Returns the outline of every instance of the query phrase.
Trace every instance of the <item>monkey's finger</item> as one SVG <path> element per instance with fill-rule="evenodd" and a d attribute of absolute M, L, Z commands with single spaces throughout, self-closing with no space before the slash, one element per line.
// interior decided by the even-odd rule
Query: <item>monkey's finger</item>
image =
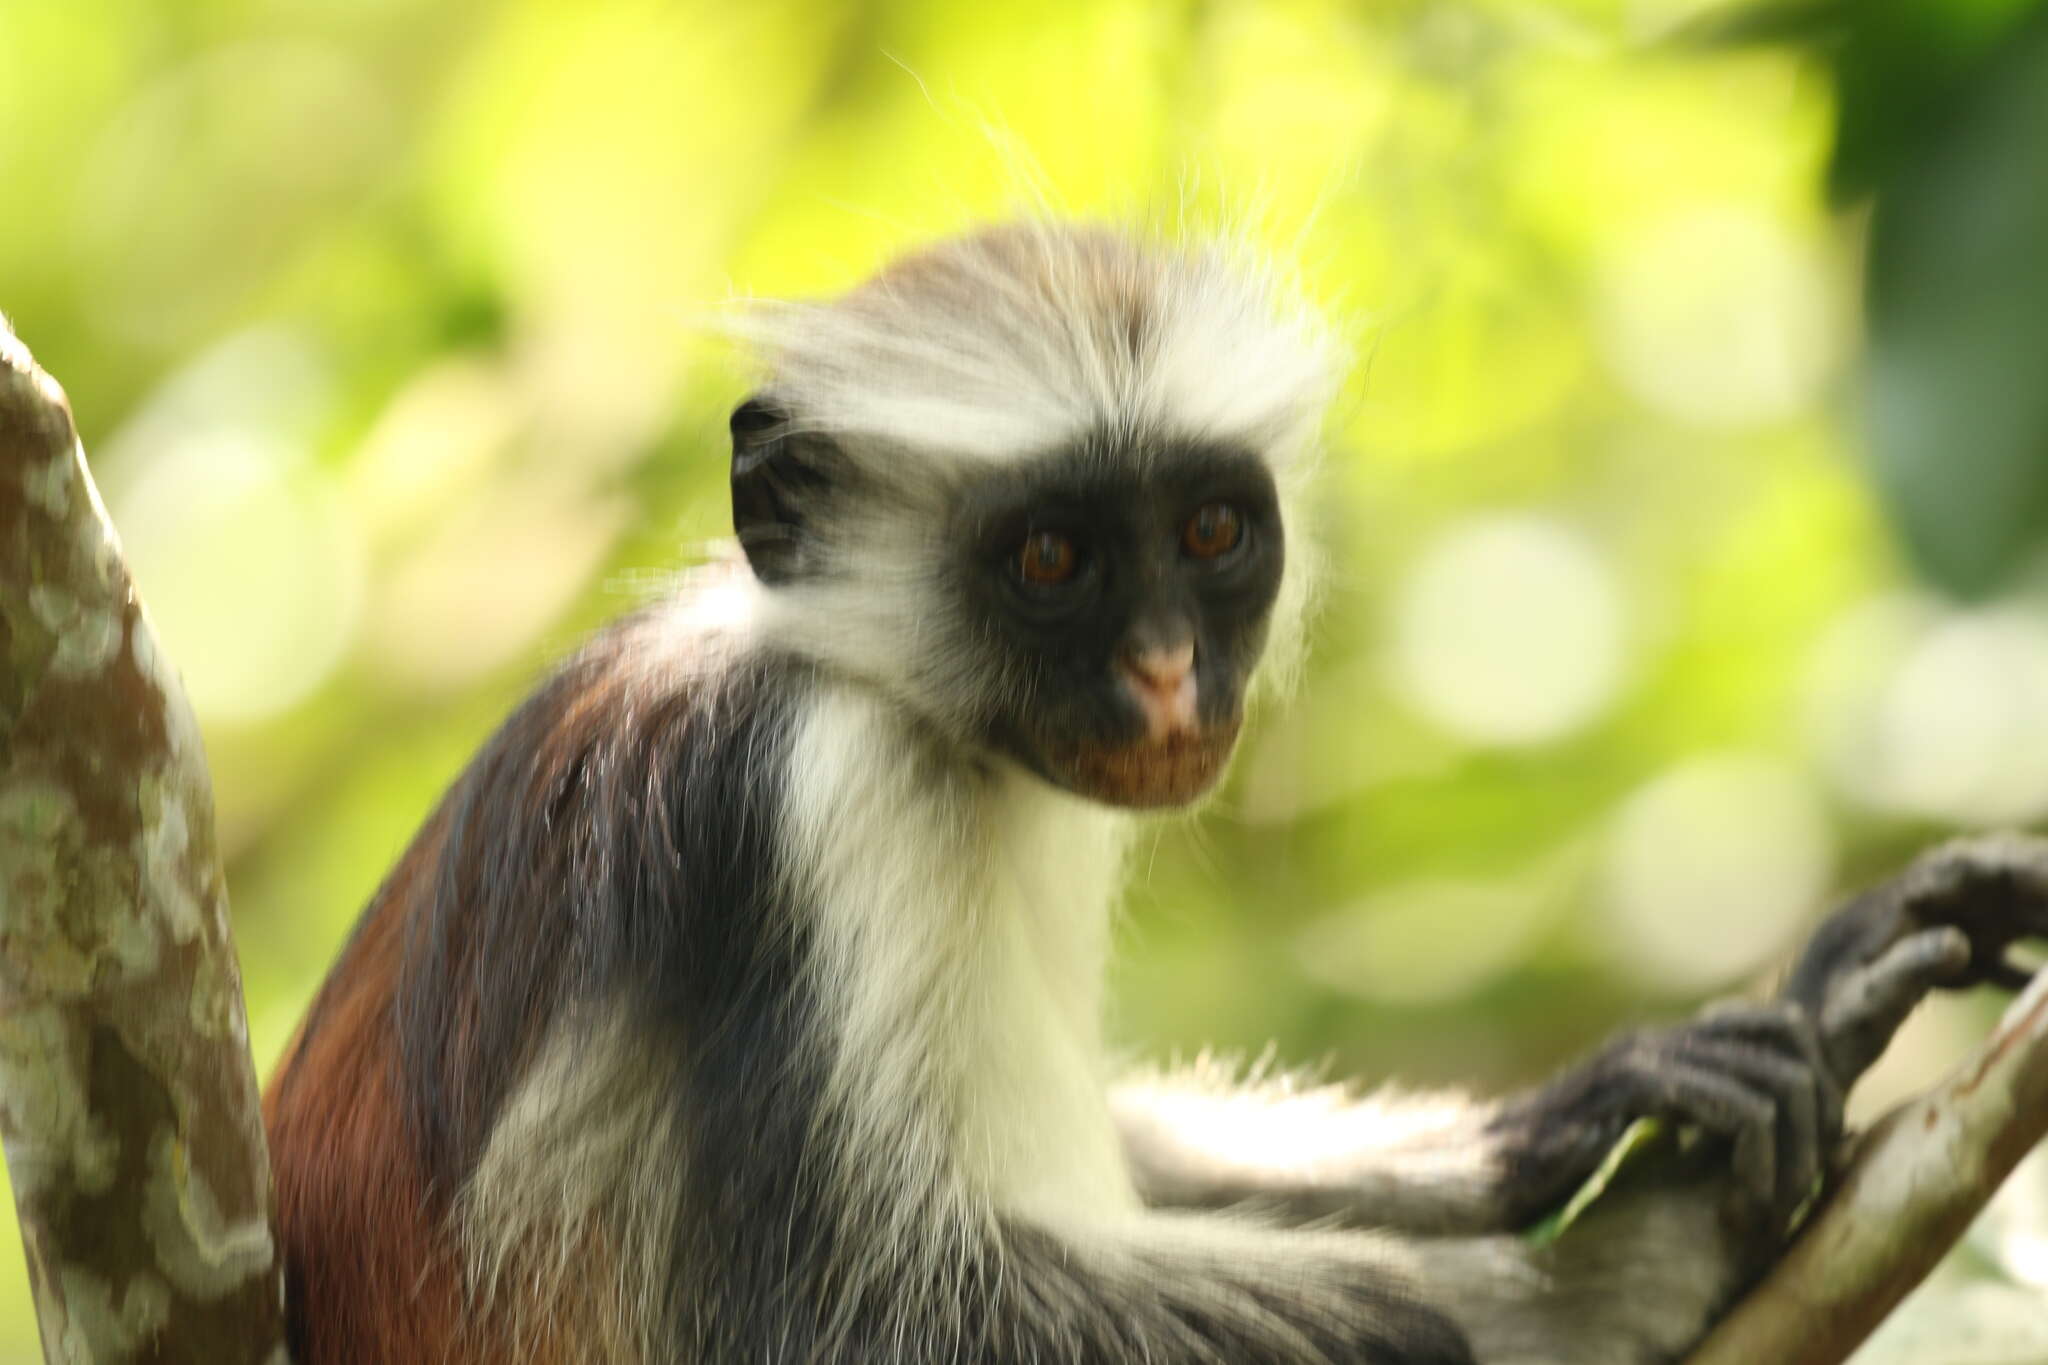
<path fill-rule="evenodd" d="M 1985 970 L 1985 983 L 2002 990 L 2017 993 L 2027 988 L 2042 968 L 2004 958 Z"/>
<path fill-rule="evenodd" d="M 2048 840 L 2010 833 L 1998 833 L 1955 840 L 1919 857 L 1898 882 L 1902 902 L 1924 923 L 1953 923 L 2016 936 L 2038 935 L 2048 931 Z"/>
<path fill-rule="evenodd" d="M 1921 855 L 1908 867 L 1904 880 L 1912 890 L 1928 898 L 1952 894 L 1969 886 L 1998 880 L 2035 897 L 2048 897 L 2048 839 L 2008 831 L 1956 838 Z"/>
<path fill-rule="evenodd" d="M 1864 892 L 1827 917 L 1814 932 L 1789 973 L 1778 998 L 1795 1003 L 1818 1021 L 1834 983 L 1845 973 L 1866 967 L 1911 929 L 1911 920 L 1900 905 L 1901 895 L 1886 887 Z"/>
<path fill-rule="evenodd" d="M 1888 948 L 1874 962 L 1842 975 L 1828 990 L 1818 1021 L 1823 1039 L 1840 1030 L 1866 1026 L 1874 1022 L 1902 1020 L 1930 990 L 1961 975 L 1970 964 L 1973 949 L 1968 935 L 1959 927 L 1944 925 L 1914 932 Z"/>
<path fill-rule="evenodd" d="M 1968 967 L 1973 953 L 1967 934 L 1951 925 L 1913 933 L 1892 946 L 1874 963 L 1846 975 L 1830 988 L 1819 1019 L 1819 1031 L 1831 1074 L 1845 1088 L 1853 1084 L 1883 1050 L 1911 1010 L 1934 988 L 1958 978 Z"/>
<path fill-rule="evenodd" d="M 2015 887 L 2037 898 L 2048 897 L 2048 838 L 2008 831 L 1964 837 L 1956 842 L 1957 856 L 1962 861 L 1999 872 L 2009 878 Z"/>
<path fill-rule="evenodd" d="M 1740 1001 L 1710 1005 L 1695 1026 L 1700 1035 L 1769 1050 L 1804 1067 L 1810 1073 L 1808 1086 L 1815 1104 L 1816 1130 L 1824 1148 L 1842 1133 L 1846 1093 L 1833 1075 L 1816 1024 L 1801 1007 L 1786 1000 L 1759 1005 Z"/>
<path fill-rule="evenodd" d="M 1795 1209 L 1809 1196 L 1823 1173 L 1834 1136 L 1826 1131 L 1822 1090 L 1826 1082 L 1824 1069 L 1762 1048 L 1690 1037 L 1680 1039 L 1676 1055 L 1689 1064 L 1733 1080 L 1769 1102 L 1773 1120 L 1770 1133 L 1776 1184 L 1759 1192 L 1761 1202 L 1779 1222 L 1789 1221 Z"/>
<path fill-rule="evenodd" d="M 1748 1218 L 1774 1207 L 1778 1189 L 1776 1104 L 1769 1097 L 1712 1067 L 1686 1060 L 1670 1051 L 1647 1051 L 1635 1067 L 1637 1084 L 1645 1098 L 1645 1115 L 1696 1127 L 1730 1145 L 1734 1197 L 1739 1213 Z"/>
<path fill-rule="evenodd" d="M 1915 931 L 1949 925 L 1963 928 L 1986 961 L 2015 938 L 2048 937 L 2048 839 L 2007 833 L 1953 840 L 1919 856 L 1897 876 L 1854 897 L 1822 922 L 1789 973 L 1781 994 L 1820 1018 L 1835 984 L 1847 974 L 1868 966 Z"/>

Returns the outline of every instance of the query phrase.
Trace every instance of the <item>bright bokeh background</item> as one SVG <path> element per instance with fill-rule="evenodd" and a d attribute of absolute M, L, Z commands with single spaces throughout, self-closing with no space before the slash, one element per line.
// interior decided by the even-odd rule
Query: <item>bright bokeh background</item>
<path fill-rule="evenodd" d="M 1665 42 L 1695 0 L 1383 3 L 530 0 L 74 0 L 0 5 L 0 306 L 69 393 L 134 572 L 207 730 L 259 1067 L 267 1072 L 360 906 L 453 773 L 516 699 L 591 626 L 642 598 L 724 526 L 724 422 L 746 370 L 708 335 L 729 299 L 839 289 L 903 246 L 1025 208 L 1249 235 L 1286 259 L 1352 338 L 1358 362 L 1332 431 L 1322 531 L 1335 572 L 1299 695 L 1258 720 L 1228 792 L 1198 820 L 1164 825 L 1141 853 L 1118 982 L 1119 1037 L 1153 1056 L 1213 1046 L 1418 1083 L 1516 1084 L 1624 1023 L 1759 980 L 1832 896 L 1947 830 L 2048 816 L 2048 614 L 2021 596 L 1961 609 L 1914 583 L 1869 489 L 1854 419 L 1862 223 L 1823 198 L 1834 113 L 1830 81 L 1796 52 Z M 1976 1240 L 1972 1290 L 2048 1283 L 2048 1185 Z M 1983 1030 L 1985 1001 L 1929 1010 L 1873 1085 L 1893 1095 Z M 0 1358 L 34 1358 L 19 1249 L 0 1238 Z"/>

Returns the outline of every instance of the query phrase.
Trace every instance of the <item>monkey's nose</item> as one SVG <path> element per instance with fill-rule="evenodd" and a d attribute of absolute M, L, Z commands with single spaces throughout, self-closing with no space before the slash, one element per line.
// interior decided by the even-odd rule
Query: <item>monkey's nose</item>
<path fill-rule="evenodd" d="M 1177 732 L 1193 732 L 1197 727 L 1197 684 L 1194 669 L 1194 643 L 1187 641 L 1175 645 L 1127 651 L 1121 660 L 1128 686 L 1145 717 L 1149 737 L 1157 741 Z"/>

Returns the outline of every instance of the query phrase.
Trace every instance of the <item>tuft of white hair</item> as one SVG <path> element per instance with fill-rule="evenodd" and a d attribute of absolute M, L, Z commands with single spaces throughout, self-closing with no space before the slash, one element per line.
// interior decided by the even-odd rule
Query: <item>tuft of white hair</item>
<path fill-rule="evenodd" d="M 990 460 L 1035 454 L 1102 431 L 1134 438 L 1186 438 L 1244 443 L 1288 464 L 1309 448 L 1340 369 L 1332 335 L 1267 266 L 1229 244 L 1165 245 L 1097 226 L 1028 222 L 989 228 L 903 257 L 840 299 L 821 303 L 757 303 L 743 314 L 736 329 L 760 350 L 769 368 L 768 390 L 800 428 L 822 429 L 846 441 Z"/>

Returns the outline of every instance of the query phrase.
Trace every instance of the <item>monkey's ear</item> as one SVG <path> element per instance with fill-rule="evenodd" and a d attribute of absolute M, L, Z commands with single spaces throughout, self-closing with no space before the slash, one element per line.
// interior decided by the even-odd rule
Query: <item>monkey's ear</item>
<path fill-rule="evenodd" d="M 771 587 L 799 578 L 804 568 L 807 520 L 831 480 L 817 457 L 828 447 L 821 441 L 793 434 L 786 411 L 758 394 L 742 403 L 731 416 L 732 453 L 731 486 L 735 533 L 756 576 Z"/>

